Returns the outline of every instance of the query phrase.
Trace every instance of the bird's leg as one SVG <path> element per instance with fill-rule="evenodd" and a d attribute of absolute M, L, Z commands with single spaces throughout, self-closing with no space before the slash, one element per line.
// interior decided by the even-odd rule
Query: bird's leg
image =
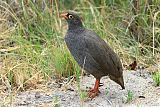
<path fill-rule="evenodd" d="M 89 97 L 93 98 L 98 95 L 100 91 L 99 92 L 99 87 L 100 79 L 96 79 L 95 85 L 93 89 L 90 89 L 88 94 L 89 96 Z"/>

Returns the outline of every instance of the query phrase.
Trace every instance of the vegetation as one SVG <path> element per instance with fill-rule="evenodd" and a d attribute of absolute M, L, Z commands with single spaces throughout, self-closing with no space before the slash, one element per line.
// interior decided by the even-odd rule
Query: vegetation
<path fill-rule="evenodd" d="M 149 0 L 139 0 L 139 4 L 132 2 L 129 0 L 124 1 L 116 0 L 100 0 L 102 1 L 95 0 L 91 1 L 81 0 L 72 1 L 68 0 L 60 0 L 62 1 L 54 0 L 33 1 L 31 0 L 2 0 L 0 3 L 0 8 L 1 12 L 0 17 L 0 25 L 2 29 L 0 29 L 0 63 L 1 75 L 0 79 L 4 81 L 2 84 L 9 84 L 11 88 L 16 87 L 17 90 L 22 89 L 24 90 L 29 87 L 36 87 L 36 85 L 40 80 L 44 80 L 49 79 L 51 75 L 68 76 L 73 74 L 79 72 L 79 68 L 75 62 L 67 49 L 63 39 L 67 28 L 65 23 L 59 18 L 58 14 L 63 11 L 68 10 L 73 10 L 78 11 L 83 18 L 84 26 L 97 32 L 101 37 L 107 41 L 114 50 L 118 53 L 121 58 L 123 63 L 126 64 L 130 63 L 134 59 L 145 66 L 156 63 L 159 56 L 160 44 L 160 27 L 159 29 L 160 21 L 160 13 L 158 5 L 160 1 L 156 0 L 150 3 Z"/>
<path fill-rule="evenodd" d="M 156 86 L 160 86 L 160 72 L 158 71 L 154 73 L 153 72 L 152 77 L 153 79 L 156 85 Z"/>
<path fill-rule="evenodd" d="M 126 98 L 126 103 L 128 103 L 132 101 L 133 97 L 133 92 L 129 90 L 128 91 Z"/>
<path fill-rule="evenodd" d="M 56 96 L 54 102 L 53 107 L 60 107 L 60 105 L 58 101 L 58 98 Z"/>

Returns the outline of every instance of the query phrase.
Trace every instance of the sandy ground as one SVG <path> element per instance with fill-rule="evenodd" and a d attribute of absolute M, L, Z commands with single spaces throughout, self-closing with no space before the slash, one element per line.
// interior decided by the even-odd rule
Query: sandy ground
<path fill-rule="evenodd" d="M 149 106 L 160 107 L 160 87 L 155 87 L 155 86 L 152 79 L 151 80 L 151 75 L 143 70 L 140 70 L 136 71 L 125 71 L 124 73 L 125 85 L 126 90 L 121 90 L 121 87 L 112 81 L 107 77 L 103 77 L 100 82 L 104 85 L 100 87 L 100 91 L 101 93 L 97 97 L 93 99 L 89 99 L 85 101 L 80 98 L 79 92 L 77 86 L 78 86 L 73 79 L 69 84 L 66 79 L 66 81 L 56 83 L 51 81 L 48 85 L 48 90 L 46 91 L 31 91 L 21 92 L 17 94 L 15 98 L 14 103 L 17 107 L 69 107 L 79 107 L 83 105 L 85 107 L 100 107 L 115 106 L 119 105 L 120 106 L 130 105 L 131 106 L 136 106 L 136 107 L 141 105 L 145 106 Z M 88 90 L 89 88 L 94 86 L 94 83 L 95 79 L 93 76 L 89 75 L 90 76 L 82 76 L 84 77 L 80 79 L 80 86 L 81 90 Z M 133 96 L 133 98 L 131 101 L 127 102 L 127 96 L 128 91 L 132 92 Z"/>

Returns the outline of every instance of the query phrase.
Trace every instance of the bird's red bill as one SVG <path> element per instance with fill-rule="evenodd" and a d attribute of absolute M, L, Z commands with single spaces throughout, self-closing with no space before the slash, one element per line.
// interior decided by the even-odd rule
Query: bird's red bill
<path fill-rule="evenodd" d="M 62 13 L 58 16 L 65 18 L 66 19 L 68 19 L 67 14 L 69 13 Z"/>

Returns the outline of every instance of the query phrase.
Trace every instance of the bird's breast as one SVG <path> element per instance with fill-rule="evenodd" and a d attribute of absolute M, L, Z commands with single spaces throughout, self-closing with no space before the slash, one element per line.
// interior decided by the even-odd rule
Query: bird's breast
<path fill-rule="evenodd" d="M 82 39 L 78 37 L 77 38 L 71 37 L 66 37 L 65 40 L 67 46 L 70 52 L 74 58 L 78 63 L 79 64 L 81 65 L 83 62 L 86 55 L 85 54 L 85 45 L 83 39 Z"/>
<path fill-rule="evenodd" d="M 79 40 L 72 38 L 66 38 L 65 41 L 66 43 L 68 48 L 72 54 L 77 54 L 75 53 L 79 54 L 84 51 L 85 46 L 83 45 L 84 44 L 79 41 Z"/>

